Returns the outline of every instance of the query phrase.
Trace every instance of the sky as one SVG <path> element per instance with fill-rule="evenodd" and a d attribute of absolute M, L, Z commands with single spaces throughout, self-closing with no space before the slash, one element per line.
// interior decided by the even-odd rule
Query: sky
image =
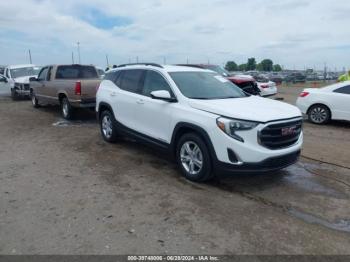
<path fill-rule="evenodd" d="M 28 50 L 30 49 L 33 63 L 40 65 L 59 63 L 72 63 L 72 54 L 76 63 L 78 59 L 77 41 L 80 45 L 81 63 L 98 65 L 102 67 L 106 67 L 106 54 L 110 64 L 119 64 L 138 61 L 174 64 L 179 63 L 209 63 L 222 65 L 229 60 L 238 63 L 245 63 L 249 57 L 255 57 L 259 61 L 267 57 L 289 69 L 298 69 L 309 68 L 322 69 L 325 65 L 330 69 L 350 68 L 350 0 L 344 0 L 207 0 L 51 0 L 12 0 L 0 2 L 0 64 L 20 64 L 29 62 Z"/>

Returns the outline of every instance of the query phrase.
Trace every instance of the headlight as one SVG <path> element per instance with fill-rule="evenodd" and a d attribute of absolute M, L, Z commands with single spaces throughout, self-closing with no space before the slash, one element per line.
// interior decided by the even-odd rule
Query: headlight
<path fill-rule="evenodd" d="M 259 123 L 257 122 L 246 121 L 233 119 L 229 119 L 220 117 L 216 121 L 219 128 L 228 135 L 241 142 L 244 142 L 244 139 L 237 134 L 236 135 L 236 131 L 243 131 L 252 129 L 256 127 Z"/>

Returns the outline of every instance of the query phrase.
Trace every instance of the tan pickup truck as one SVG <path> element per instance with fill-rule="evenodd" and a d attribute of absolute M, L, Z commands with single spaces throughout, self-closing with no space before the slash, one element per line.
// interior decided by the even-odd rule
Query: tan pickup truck
<path fill-rule="evenodd" d="M 91 65 L 84 65 L 75 64 L 71 65 L 50 65 L 43 67 L 39 73 L 38 77 L 34 77 L 30 78 L 30 92 L 33 106 L 38 107 L 42 104 L 57 104 L 61 106 L 62 116 L 66 119 L 71 119 L 76 108 L 94 108 L 96 101 L 96 91 L 101 81 L 95 67 Z"/>

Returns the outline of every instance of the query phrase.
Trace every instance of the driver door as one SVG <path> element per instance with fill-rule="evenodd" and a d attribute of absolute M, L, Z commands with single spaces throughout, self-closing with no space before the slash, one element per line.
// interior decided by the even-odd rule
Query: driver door
<path fill-rule="evenodd" d="M 170 85 L 167 81 L 159 72 L 152 70 L 146 70 L 141 96 L 138 102 L 135 106 L 135 117 L 138 124 L 136 127 L 138 132 L 165 143 L 170 143 L 171 138 L 170 125 L 171 125 L 173 108 L 175 104 L 170 102 L 165 101 L 151 98 L 150 94 L 152 91 L 165 90 L 169 92 L 173 97 L 174 95 L 170 86 Z"/>
<path fill-rule="evenodd" d="M 46 87 L 47 81 L 47 76 L 49 67 L 43 67 L 39 73 L 39 74 L 36 81 L 31 82 L 32 87 L 33 85 L 33 90 L 38 100 L 45 102 L 48 102 L 48 95 Z"/>

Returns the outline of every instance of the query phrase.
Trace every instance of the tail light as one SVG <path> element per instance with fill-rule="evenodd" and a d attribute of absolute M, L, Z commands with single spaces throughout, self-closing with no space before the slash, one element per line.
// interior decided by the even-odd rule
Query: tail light
<path fill-rule="evenodd" d="M 305 97 L 309 95 L 309 92 L 306 92 L 304 91 L 300 93 L 299 97 Z"/>
<path fill-rule="evenodd" d="M 269 86 L 265 84 L 261 85 L 262 88 L 268 88 Z"/>
<path fill-rule="evenodd" d="M 79 81 L 78 80 L 75 84 L 75 95 L 81 95 L 81 82 Z"/>

